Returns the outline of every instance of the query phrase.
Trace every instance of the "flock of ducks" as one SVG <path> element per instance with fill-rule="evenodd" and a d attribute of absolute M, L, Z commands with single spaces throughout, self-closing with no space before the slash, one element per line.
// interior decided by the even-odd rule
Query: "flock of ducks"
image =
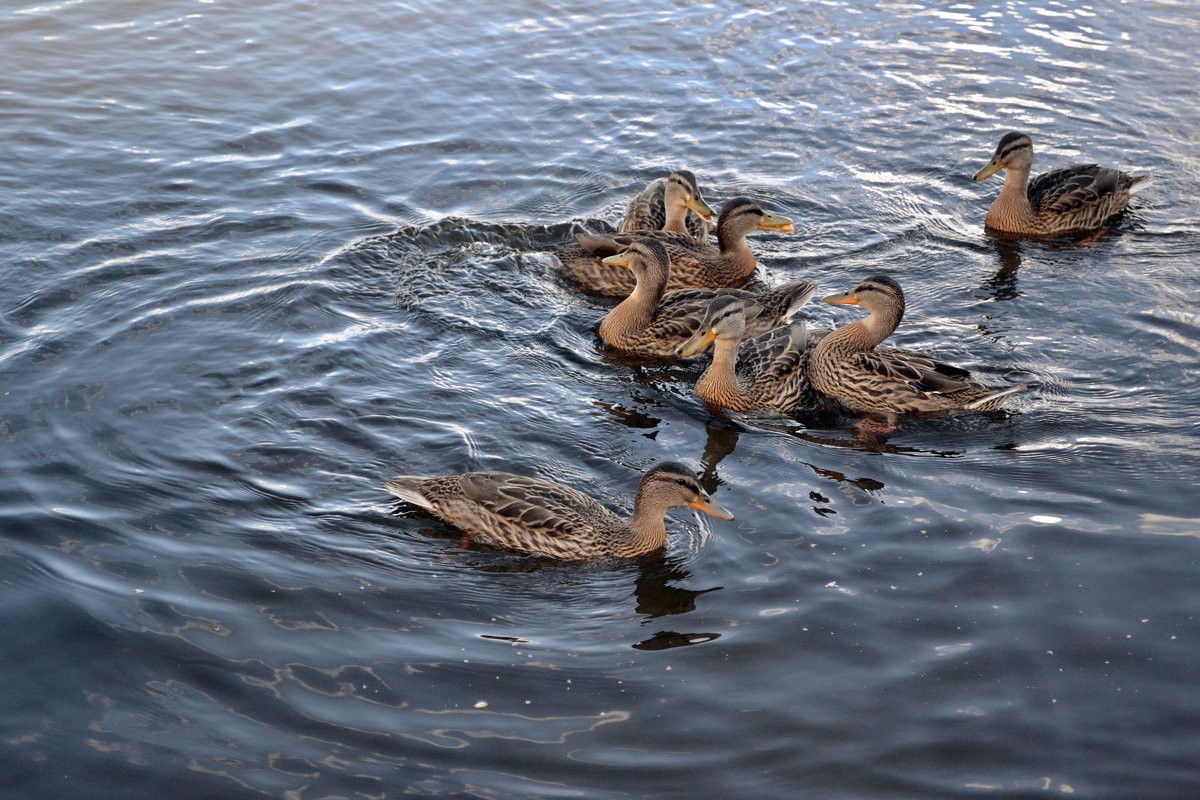
<path fill-rule="evenodd" d="M 987 387 L 975 382 L 967 371 L 918 352 L 879 346 L 898 328 L 906 307 L 901 285 L 887 275 L 871 275 L 850 290 L 821 298 L 823 304 L 860 306 L 868 316 L 829 332 L 815 332 L 791 318 L 816 294 L 816 285 L 803 279 L 760 292 L 739 288 L 752 278 L 757 265 L 746 238 L 753 231 L 793 232 L 792 222 L 741 196 L 726 202 L 716 222 L 692 172 L 681 170 L 654 181 L 630 201 L 616 233 L 578 233 L 575 244 L 557 253 L 565 269 L 590 292 L 625 298 L 602 319 L 598 334 L 611 347 L 632 354 L 662 358 L 694 359 L 712 346 L 713 357 L 694 387 L 710 410 L 789 412 L 823 400 L 862 418 L 860 431 L 887 432 L 903 414 L 960 410 L 993 411 L 1027 386 Z M 631 519 L 625 521 L 584 493 L 549 481 L 495 471 L 436 477 L 396 476 L 386 482 L 387 491 L 461 529 L 467 541 L 563 560 L 637 556 L 657 550 L 666 542 L 665 514 L 672 507 L 689 506 L 725 521 L 734 517 L 701 487 L 691 470 L 675 461 L 652 466 L 637 487 Z M 1130 198 L 1151 180 L 1092 164 L 1057 169 L 1030 180 L 1032 141 L 1027 135 L 1011 131 L 1001 139 L 990 162 L 973 177 L 978 182 L 1006 169 L 1004 186 L 985 217 L 985 226 L 1000 233 L 1021 236 L 1047 236 L 1095 230 L 1124 209 Z"/>

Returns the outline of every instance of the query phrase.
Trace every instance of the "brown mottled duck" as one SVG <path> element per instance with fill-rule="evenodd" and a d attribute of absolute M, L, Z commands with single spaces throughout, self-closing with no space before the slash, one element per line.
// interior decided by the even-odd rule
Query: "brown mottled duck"
<path fill-rule="evenodd" d="M 1078 165 L 1058 169 L 1030 178 L 1033 155 L 1032 139 L 1027 135 L 1011 131 L 1001 139 L 991 160 L 973 178 L 979 182 L 1002 170 L 1007 170 L 1003 188 L 985 216 L 985 226 L 999 232 L 1020 235 L 1045 236 L 1093 230 L 1102 227 L 1107 220 L 1123 210 L 1132 195 L 1150 185 L 1150 176 L 1136 176 L 1094 164 Z"/>
<path fill-rule="evenodd" d="M 644 231 L 661 230 L 688 234 L 699 241 L 707 243 L 713 227 L 711 223 L 713 212 L 703 198 L 694 173 L 688 170 L 677 170 L 665 178 L 659 178 L 649 183 L 644 190 L 630 199 L 616 232 L 624 234 Z"/>
<path fill-rule="evenodd" d="M 604 318 L 599 329 L 600 337 L 613 348 L 642 355 L 676 357 L 678 348 L 695 332 L 713 298 L 720 295 L 732 295 L 743 301 L 747 330 L 751 335 L 757 335 L 780 325 L 791 318 L 814 294 L 815 286 L 807 281 L 792 282 L 762 293 L 733 289 L 696 288 L 665 292 L 672 267 L 667 247 L 657 238 L 644 237 L 634 239 L 626 251 L 606 258 L 607 264 L 628 268 L 637 279 L 633 291 Z"/>
<path fill-rule="evenodd" d="M 583 560 L 610 557 L 634 557 L 662 548 L 666 539 L 665 514 L 672 507 L 689 506 L 723 520 L 732 520 L 734 516 L 709 495 L 685 466 L 675 462 L 663 462 L 650 469 L 640 481 L 634 500 L 632 518 L 625 520 L 582 492 L 553 482 L 501 472 L 478 472 L 441 477 L 396 476 L 386 481 L 386 490 L 464 531 L 464 538 L 497 547 L 564 560 Z"/>
<path fill-rule="evenodd" d="M 682 238 L 694 238 L 687 226 L 689 219 L 699 219 L 705 226 L 714 213 L 695 189 L 695 180 L 691 173 L 681 172 L 671 173 L 668 179 L 652 182 L 642 193 L 631 199 L 619 229 L 620 234 L 645 235 L 661 232 L 676 234 Z M 581 288 L 601 294 L 624 296 L 632 290 L 633 280 L 621 271 L 603 265 L 602 259 L 616 250 L 596 254 L 579 244 L 559 250 L 556 255 L 566 269 L 583 283 Z M 606 279 L 611 275 L 617 276 L 616 284 Z M 703 241 L 707 242 L 707 226 Z M 634 228 L 637 224 L 645 227 Z"/>
<path fill-rule="evenodd" d="M 933 412 L 959 409 L 989 411 L 999 409 L 1007 396 L 1025 390 L 1024 384 L 997 389 L 984 387 L 974 382 L 967 370 L 943 363 L 921 353 L 905 350 L 876 348 L 898 327 L 905 310 L 904 294 L 898 283 L 889 277 L 876 275 L 865 279 L 854 290 L 822 298 L 822 302 L 837 305 L 861 305 L 868 313 L 867 318 L 839 328 L 823 337 L 810 356 L 809 373 L 813 388 L 852 411 L 884 416 L 890 426 L 898 413 Z"/>
<path fill-rule="evenodd" d="M 814 403 L 814 396 L 808 376 L 808 361 L 816 337 L 811 337 L 803 320 L 775 328 L 752 338 L 744 339 L 746 329 L 745 306 L 739 297 L 724 295 L 712 299 L 696 333 L 677 350 L 681 357 L 691 357 L 715 342 L 713 359 L 696 384 L 696 391 L 710 409 L 727 409 L 737 411 L 767 409 L 786 413 Z"/>
<path fill-rule="evenodd" d="M 592 292 L 623 297 L 633 290 L 634 280 L 630 273 L 605 263 L 602 259 L 625 250 L 635 238 L 650 237 L 659 240 L 668 250 L 673 265 L 668 289 L 711 287 L 736 287 L 748 282 L 758 265 L 745 237 L 755 230 L 791 233 L 795 230 L 790 219 L 765 212 L 759 203 L 743 197 L 725 203 L 717 222 L 718 245 L 701 242 L 685 234 L 662 231 L 634 234 L 577 234 L 576 239 L 580 246 L 558 254 L 568 270 Z M 589 254 L 586 258 L 579 256 L 580 251 Z"/>

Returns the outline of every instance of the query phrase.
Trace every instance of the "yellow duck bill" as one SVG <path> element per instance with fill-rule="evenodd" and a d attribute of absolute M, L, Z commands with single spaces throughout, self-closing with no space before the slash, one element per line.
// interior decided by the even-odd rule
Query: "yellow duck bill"
<path fill-rule="evenodd" d="M 694 194 L 689 196 L 686 202 L 686 207 L 698 215 L 706 222 L 711 222 L 714 215 L 713 209 L 702 199 Z"/>
<path fill-rule="evenodd" d="M 715 332 L 710 328 L 698 332 L 676 349 L 677 356 L 685 357 L 690 357 L 704 351 L 716 338 Z"/>
<path fill-rule="evenodd" d="M 991 161 L 974 175 L 973 181 L 981 181 L 988 178 L 1005 168 L 1005 165 L 999 157 L 994 157 Z"/>
<path fill-rule="evenodd" d="M 841 305 L 859 305 L 860 303 L 858 298 L 853 291 L 849 291 L 831 295 L 821 298 L 821 302 L 826 304 Z"/>
<path fill-rule="evenodd" d="M 729 521 L 734 520 L 734 515 L 726 509 L 718 502 L 710 496 L 705 493 L 695 501 L 688 504 L 689 506 L 718 519 Z"/>
<path fill-rule="evenodd" d="M 757 229 L 763 231 L 768 231 L 784 233 L 794 233 L 794 226 L 792 220 L 786 217 L 764 213 Z"/>

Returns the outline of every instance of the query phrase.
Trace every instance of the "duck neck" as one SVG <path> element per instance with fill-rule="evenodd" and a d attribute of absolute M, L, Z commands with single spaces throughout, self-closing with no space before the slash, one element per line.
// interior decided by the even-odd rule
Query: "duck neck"
<path fill-rule="evenodd" d="M 634 502 L 633 516 L 626 526 L 630 535 L 629 550 L 635 554 L 645 553 L 663 547 L 666 540 L 665 514 L 667 509 L 660 504 L 652 502 L 645 496 L 640 486 Z"/>
<path fill-rule="evenodd" d="M 651 322 L 664 290 L 666 282 L 656 281 L 651 286 L 649 280 L 639 280 L 628 297 L 611 310 L 600 325 L 600 335 L 607 341 L 612 342 L 630 333 L 645 329 Z"/>
<path fill-rule="evenodd" d="M 844 353 L 867 352 L 872 350 L 894 332 L 901 320 L 903 312 L 899 309 L 883 309 L 870 312 L 867 318 L 842 327 L 823 337 L 814 352 L 814 358 L 817 354 L 836 350 Z"/>
<path fill-rule="evenodd" d="M 688 210 L 687 205 L 680 205 L 665 201 L 666 209 L 663 230 L 668 232 L 687 233 L 686 221 Z"/>
<path fill-rule="evenodd" d="M 734 265 L 736 274 L 745 277 L 753 273 L 756 266 L 756 260 L 748 244 L 745 233 L 735 234 L 728 230 L 726 226 L 718 226 L 717 235 L 719 248 L 722 259 Z"/>
<path fill-rule="evenodd" d="M 715 343 L 712 362 L 696 384 L 697 393 L 709 403 L 734 410 L 743 411 L 749 409 L 752 405 L 736 375 L 737 356 L 740 342 L 730 338 L 718 338 Z"/>
<path fill-rule="evenodd" d="M 1028 196 L 1029 167 L 1006 169 L 1005 181 L 1000 193 L 989 210 L 985 219 L 985 224 L 998 230 L 1019 231 L 1028 228 L 1034 216 Z"/>

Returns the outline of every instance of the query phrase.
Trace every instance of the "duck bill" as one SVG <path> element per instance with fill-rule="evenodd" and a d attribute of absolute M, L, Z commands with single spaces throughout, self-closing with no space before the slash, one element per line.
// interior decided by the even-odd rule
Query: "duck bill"
<path fill-rule="evenodd" d="M 620 253 L 608 256 L 602 259 L 602 263 L 609 266 L 615 266 L 625 268 L 629 268 L 629 262 L 627 252 Z"/>
<path fill-rule="evenodd" d="M 860 305 L 859 300 L 853 291 L 850 291 L 828 296 L 821 298 L 821 302 L 826 304 L 841 305 Z"/>
<path fill-rule="evenodd" d="M 688 504 L 689 506 L 714 517 L 721 520 L 730 521 L 734 519 L 733 514 L 726 509 L 712 497 L 705 494 L 693 502 Z"/>
<path fill-rule="evenodd" d="M 764 214 L 761 219 L 757 230 L 785 233 L 794 233 L 794 226 L 791 219 L 781 216 Z"/>
<path fill-rule="evenodd" d="M 1006 167 L 999 156 L 994 156 L 988 164 L 974 175 L 973 181 L 981 181 L 987 179 Z"/>
<path fill-rule="evenodd" d="M 713 210 L 702 198 L 694 194 L 690 195 L 686 203 L 687 208 L 697 214 L 706 222 L 711 222 L 714 214 Z"/>
<path fill-rule="evenodd" d="M 715 334 L 710 328 L 698 332 L 686 341 L 676 349 L 676 353 L 682 357 L 690 357 L 704 351 L 716 338 Z"/>

